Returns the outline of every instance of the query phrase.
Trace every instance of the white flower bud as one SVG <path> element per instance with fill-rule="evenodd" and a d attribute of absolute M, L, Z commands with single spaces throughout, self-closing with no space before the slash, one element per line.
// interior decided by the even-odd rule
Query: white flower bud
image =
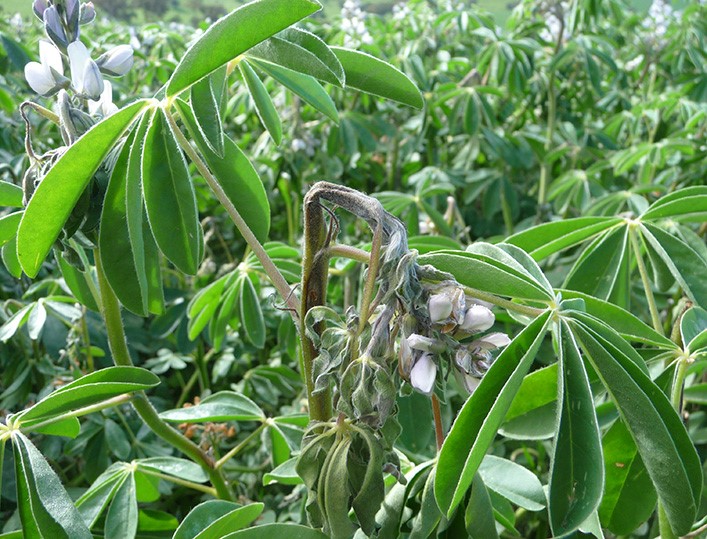
<path fill-rule="evenodd" d="M 432 353 L 424 353 L 418 360 L 413 367 L 410 374 L 410 382 L 413 388 L 420 392 L 429 396 L 433 392 L 437 370 L 437 366 L 433 359 Z"/>
<path fill-rule="evenodd" d="M 84 44 L 78 40 L 69 44 L 67 49 L 70 63 L 72 83 L 73 88 L 78 94 L 89 98 L 95 100 L 99 99 L 104 89 L 103 80 L 97 65 L 91 58 Z"/>
<path fill-rule="evenodd" d="M 399 362 L 399 367 L 401 375 L 405 377 L 405 378 L 409 378 L 411 369 L 412 369 L 414 356 L 411 348 L 406 338 L 400 339 Z"/>
<path fill-rule="evenodd" d="M 63 28 L 60 16 L 55 5 L 51 5 L 44 10 L 43 15 L 45 30 L 52 41 L 58 46 L 62 48 L 62 49 L 68 45 L 68 40 L 64 28 Z"/>
<path fill-rule="evenodd" d="M 447 287 L 440 292 L 431 295 L 428 301 L 428 306 L 431 323 L 436 324 L 459 323 L 463 316 L 465 308 L 465 298 L 463 290 L 458 287 Z"/>
<path fill-rule="evenodd" d="M 475 346 L 484 350 L 490 350 L 508 345 L 511 341 L 507 334 L 503 333 L 492 333 L 474 341 L 471 343 L 470 347 Z"/>
<path fill-rule="evenodd" d="M 492 327 L 495 321 L 495 317 L 492 311 L 486 307 L 481 305 L 472 305 L 466 312 L 463 320 L 459 327 L 462 330 L 471 333 L 477 333 L 485 331 Z"/>
<path fill-rule="evenodd" d="M 436 340 L 428 337 L 413 333 L 405 339 L 409 347 L 415 350 L 426 352 L 432 352 L 437 342 Z"/>
<path fill-rule="evenodd" d="M 133 55 L 133 48 L 129 45 L 120 45 L 101 55 L 96 62 L 101 71 L 112 76 L 123 76 L 130 70 L 133 65 L 134 60 Z"/>

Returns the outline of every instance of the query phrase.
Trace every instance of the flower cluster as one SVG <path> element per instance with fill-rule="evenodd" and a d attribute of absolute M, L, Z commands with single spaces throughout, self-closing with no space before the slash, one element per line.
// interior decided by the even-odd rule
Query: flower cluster
<path fill-rule="evenodd" d="M 362 44 L 373 44 L 373 39 L 365 24 L 366 13 L 360 8 L 360 3 L 356 0 L 345 0 L 342 7 L 341 16 L 341 29 L 344 33 L 344 46 L 350 47 Z"/>
<path fill-rule="evenodd" d="M 653 29 L 656 40 L 661 40 L 665 34 L 670 23 L 674 20 L 679 20 L 680 16 L 680 12 L 674 11 L 670 3 L 663 0 L 654 0 L 650 6 L 648 12 L 648 16 L 643 22 L 644 27 L 648 29 Z"/>
<path fill-rule="evenodd" d="M 444 283 L 430 294 L 427 304 L 430 325 L 427 336 L 416 332 L 412 328 L 419 329 L 419 324 L 411 318 L 403 328 L 403 334 L 400 344 L 399 366 L 401 373 L 417 391 L 430 396 L 433 392 L 437 375 L 439 356 L 451 351 L 453 359 L 452 363 L 453 371 L 461 383 L 469 392 L 473 391 L 494 360 L 493 350 L 507 345 L 510 341 L 507 335 L 502 333 L 491 333 L 466 343 L 468 338 L 489 330 L 495 322 L 495 317 L 488 304 L 465 295 L 464 291 L 456 282 Z"/>
<path fill-rule="evenodd" d="M 85 45 L 79 39 L 81 26 L 91 23 L 96 15 L 92 2 L 82 3 L 78 0 L 34 0 L 33 7 L 35 15 L 43 21 L 48 39 L 39 41 L 40 62 L 29 62 L 25 67 L 25 78 L 33 90 L 43 96 L 51 96 L 62 90 L 72 89 L 76 96 L 89 100 L 89 114 L 105 116 L 116 110 L 112 102 L 112 88 L 109 82 L 103 80 L 103 75 L 119 77 L 126 74 L 133 66 L 133 48 L 128 45 L 120 45 L 103 54 L 94 61 L 91 57 Z M 65 64 L 68 60 L 70 77 L 65 76 Z"/>

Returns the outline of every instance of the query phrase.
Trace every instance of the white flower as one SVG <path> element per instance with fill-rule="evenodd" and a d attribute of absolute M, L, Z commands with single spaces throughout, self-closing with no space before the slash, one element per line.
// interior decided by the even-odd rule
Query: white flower
<path fill-rule="evenodd" d="M 433 351 L 434 347 L 437 342 L 436 340 L 425 336 L 413 333 L 405 339 L 404 339 L 409 347 L 414 350 L 417 350 L 425 352 L 429 352 Z"/>
<path fill-rule="evenodd" d="M 102 72 L 112 76 L 123 76 L 130 70 L 133 65 L 134 60 L 133 55 L 133 48 L 129 45 L 120 45 L 101 55 L 96 61 L 96 63 Z"/>
<path fill-rule="evenodd" d="M 492 333 L 473 341 L 469 346 L 473 349 L 475 347 L 485 350 L 491 350 L 508 345 L 511 341 L 507 334 L 503 333 Z"/>
<path fill-rule="evenodd" d="M 450 323 L 457 324 L 463 319 L 465 308 L 465 298 L 463 289 L 456 287 L 447 287 L 438 293 L 431 295 L 428 301 L 428 306 L 431 323 L 444 325 Z"/>
<path fill-rule="evenodd" d="M 459 327 L 462 330 L 471 333 L 477 333 L 485 331 L 492 327 L 495 321 L 495 317 L 492 311 L 488 308 L 482 305 L 472 305 L 466 312 L 463 320 Z"/>
<path fill-rule="evenodd" d="M 420 392 L 429 396 L 433 392 L 437 369 L 437 366 L 433 359 L 432 353 L 424 353 L 418 360 L 413 367 L 410 374 L 410 382 L 413 387 Z"/>
<path fill-rule="evenodd" d="M 482 379 L 456 371 L 455 372 L 457 379 L 460 383 L 466 390 L 470 395 L 474 392 L 480 383 Z"/>
<path fill-rule="evenodd" d="M 68 45 L 67 49 L 70 63 L 72 85 L 75 91 L 80 95 L 95 100 L 99 100 L 104 89 L 104 83 L 97 64 L 91 59 L 87 49 L 83 43 L 79 41 L 75 41 Z"/>
<path fill-rule="evenodd" d="M 63 76 L 64 70 L 61 54 L 57 47 L 52 43 L 46 40 L 40 40 L 39 47 L 40 62 L 30 62 L 25 65 L 25 77 L 31 88 L 40 95 L 49 95 L 54 93 L 66 85 L 67 79 Z"/>
<path fill-rule="evenodd" d="M 105 118 L 118 110 L 118 107 L 112 102 L 112 84 L 108 81 L 104 81 L 104 88 L 98 100 L 89 100 L 88 103 L 89 115 L 99 115 Z"/>

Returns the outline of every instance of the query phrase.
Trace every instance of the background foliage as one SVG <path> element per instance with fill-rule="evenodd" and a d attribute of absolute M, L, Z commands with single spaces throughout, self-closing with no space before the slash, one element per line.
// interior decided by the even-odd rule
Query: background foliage
<path fill-rule="evenodd" d="M 383 536 L 456 535 L 546 537 L 552 532 L 657 536 L 656 499 L 666 500 L 671 523 L 687 532 L 703 524 L 707 510 L 699 495 L 706 432 L 704 368 L 707 249 L 704 175 L 707 153 L 706 9 L 697 3 L 673 12 L 657 1 L 651 11 L 634 11 L 624 2 L 524 2 L 515 7 L 502 28 L 478 7 L 419 1 L 403 3 L 384 16 L 360 13 L 351 2 L 338 17 L 307 19 L 305 26 L 330 45 L 356 47 L 401 68 L 421 89 L 427 106 L 420 111 L 327 84 L 331 100 L 311 91 L 292 92 L 275 68 L 254 54 L 230 76 L 223 111 L 224 132 L 249 156 L 264 186 L 271 217 L 266 250 L 291 284 L 301 273 L 302 200 L 309 186 L 322 178 L 370 193 L 403 222 L 423 261 L 453 274 L 462 285 L 489 259 L 518 281 L 491 279 L 481 290 L 537 310 L 535 322 L 512 308 L 498 309 L 495 329 L 517 336 L 472 398 L 452 376 L 444 389 L 438 386 L 447 441 L 434 469 L 435 435 L 429 399 L 404 387 L 396 398 L 402 432 L 396 446 L 407 486 L 386 475 L 387 500 L 396 514 L 376 515 Z M 296 330 L 266 279 L 263 269 L 197 173 L 192 169 L 206 256 L 191 277 L 163 263 L 164 312 L 143 317 L 123 312 L 132 361 L 160 378 L 114 370 L 115 395 L 147 388 L 157 409 L 203 449 L 218 456 L 240 448 L 224 468 L 243 507 L 207 505 L 204 515 L 228 515 L 237 523 L 305 523 L 306 492 L 290 458 L 299 451 L 307 422 L 306 395 L 298 370 Z M 72 438 L 41 431 L 19 441 L 22 452 L 5 452 L 0 517 L 6 533 L 18 528 L 15 461 L 41 452 L 85 517 L 88 511 L 99 529 L 111 530 L 132 513 L 140 534 L 170 536 L 196 504 L 213 496 L 202 469 L 174 457 L 172 449 L 149 431 L 131 408 L 123 404 L 82 418 L 80 433 L 72 422 L 61 425 Z M 17 413 L 82 375 L 112 366 L 105 329 L 88 292 L 72 281 L 71 254 L 47 259 L 35 280 L 22 276 L 13 245 L 17 224 L 10 208 L 0 218 L 3 267 L 0 271 L 0 410 Z M 87 38 L 100 51 L 129 38 L 136 51 L 136 68 L 115 84 L 115 100 L 151 96 L 166 83 L 191 41 L 202 35 L 180 22 L 132 26 L 98 19 Z M 19 186 L 27 166 L 18 104 L 34 96 L 24 81 L 22 66 L 34 57 L 40 28 L 34 21 L 16 18 L 0 22 L 0 173 L 3 181 Z M 364 274 L 354 262 L 335 263 L 328 298 L 340 315 L 353 305 Z M 643 450 L 642 434 L 684 468 L 686 480 L 674 489 Z M 361 223 L 342 217 L 341 242 L 368 250 L 371 241 Z M 59 132 L 46 120 L 32 116 L 33 128 L 45 151 L 60 145 Z M 574 478 L 587 469 L 595 470 L 577 507 L 563 507 Z M 599 460 L 577 465 L 568 429 L 595 447 Z M 557 289 L 563 301 L 555 343 L 545 332 Z M 621 401 L 624 389 L 640 401 L 651 427 L 642 426 L 635 402 Z M 507 243 L 508 257 L 488 245 L 460 255 L 469 244 Z M 0 191 L 4 206 L 17 206 L 15 190 Z M 686 436 L 670 405 L 684 411 Z M 677 373 L 686 383 L 684 398 L 674 386 Z M 468 454 L 479 456 L 475 469 L 464 460 Z M 611 340 L 604 325 L 627 340 Z M 47 477 L 40 465 L 30 477 Z"/>

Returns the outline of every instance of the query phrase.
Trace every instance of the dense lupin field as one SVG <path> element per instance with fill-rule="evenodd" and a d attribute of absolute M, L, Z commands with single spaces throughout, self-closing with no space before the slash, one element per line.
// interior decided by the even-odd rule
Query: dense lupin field
<path fill-rule="evenodd" d="M 392 538 L 703 537 L 707 532 L 707 503 L 703 498 L 707 421 L 707 186 L 707 7 L 701 3 L 553 0 L 500 3 L 437 1 L 319 3 L 313 0 L 258 0 L 248 3 L 44 0 L 3 3 L 0 41 L 0 538 Z"/>

